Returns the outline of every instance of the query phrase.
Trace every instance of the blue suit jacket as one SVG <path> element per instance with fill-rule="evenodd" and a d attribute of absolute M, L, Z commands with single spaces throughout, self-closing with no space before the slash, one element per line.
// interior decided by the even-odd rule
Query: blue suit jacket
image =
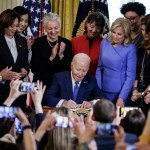
<path fill-rule="evenodd" d="M 69 71 L 64 71 L 66 72 L 62 72 L 54 74 L 52 83 L 50 87 L 46 92 L 43 99 L 43 105 L 49 106 L 51 107 L 55 107 L 61 99 L 63 99 L 68 100 L 73 99 L 72 81 L 71 76 L 71 72 Z M 84 101 L 89 101 L 94 99 L 95 98 L 101 98 L 101 93 L 99 88 L 97 84 L 96 78 L 94 76 L 90 75 L 86 75 L 82 81 L 81 82 L 78 93 L 76 102 L 77 104 L 81 104 Z"/>
<path fill-rule="evenodd" d="M 119 97 L 117 98 L 121 98 L 125 100 L 126 100 L 131 89 L 133 85 L 135 79 L 136 71 L 136 48 L 134 44 L 129 44 L 128 46 L 124 46 L 123 44 L 116 46 L 118 47 L 113 47 L 107 38 L 103 40 L 101 46 L 101 51 L 97 69 L 96 72 L 96 76 L 97 82 L 99 86 L 103 91 L 115 93 L 119 93 Z"/>

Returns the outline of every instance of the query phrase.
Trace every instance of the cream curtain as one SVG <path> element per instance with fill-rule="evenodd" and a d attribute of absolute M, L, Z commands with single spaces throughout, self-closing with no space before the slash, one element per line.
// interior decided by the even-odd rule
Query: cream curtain
<path fill-rule="evenodd" d="M 74 24 L 76 17 L 77 9 L 78 11 L 79 0 L 51 0 L 51 6 L 52 12 L 56 12 L 60 17 L 62 21 L 61 36 L 66 37 L 64 38 L 71 39 L 72 37 L 72 33 L 74 25 Z"/>
<path fill-rule="evenodd" d="M 18 5 L 22 5 L 23 1 L 24 0 L 0 0 L 0 13 L 6 9 L 10 8 L 10 9 Z"/>

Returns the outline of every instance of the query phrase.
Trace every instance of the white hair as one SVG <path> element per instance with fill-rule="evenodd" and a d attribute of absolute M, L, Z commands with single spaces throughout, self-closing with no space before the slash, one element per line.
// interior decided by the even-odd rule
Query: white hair
<path fill-rule="evenodd" d="M 43 26 L 45 27 L 48 21 L 52 20 L 56 20 L 61 27 L 61 20 L 58 14 L 56 13 L 48 12 L 50 13 L 45 14 L 43 20 Z"/>
<path fill-rule="evenodd" d="M 90 65 L 91 60 L 89 56 L 87 54 L 83 53 L 79 53 L 75 55 L 74 55 L 73 59 L 71 64 L 72 64 L 76 61 L 80 59 L 81 59 L 84 60 L 82 59 L 86 60 Z"/>

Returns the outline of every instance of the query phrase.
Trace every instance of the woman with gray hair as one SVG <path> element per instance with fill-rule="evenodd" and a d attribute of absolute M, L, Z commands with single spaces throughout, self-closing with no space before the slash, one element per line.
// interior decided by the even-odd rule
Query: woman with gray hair
<path fill-rule="evenodd" d="M 70 66 L 72 58 L 72 51 L 71 42 L 67 39 L 64 38 L 60 36 L 59 35 L 61 28 L 61 22 L 60 18 L 57 13 L 52 13 L 50 12 L 45 15 L 43 19 L 43 23 L 46 34 L 46 35 L 43 36 L 36 39 L 35 39 L 34 43 L 32 47 L 32 54 L 31 65 L 31 69 L 34 75 L 33 77 L 33 81 L 35 82 L 38 80 L 42 81 L 48 88 L 51 83 L 52 77 L 54 73 L 69 70 L 70 68 Z"/>
<path fill-rule="evenodd" d="M 136 48 L 134 44 L 131 44 L 131 27 L 130 23 L 127 19 L 121 18 L 117 18 L 113 23 L 110 30 L 111 34 L 110 33 L 110 38 L 105 38 L 102 42 L 100 49 L 101 49 L 101 54 L 99 59 L 98 66 L 96 72 L 96 76 L 98 84 L 104 95 L 104 96 L 118 106 L 122 106 L 122 107 L 126 104 L 126 100 L 133 85 L 135 79 L 136 71 Z"/>

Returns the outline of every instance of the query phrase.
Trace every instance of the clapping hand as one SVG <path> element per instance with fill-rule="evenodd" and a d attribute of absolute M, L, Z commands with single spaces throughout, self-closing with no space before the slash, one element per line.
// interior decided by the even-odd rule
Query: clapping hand
<path fill-rule="evenodd" d="M 20 73 L 19 73 L 21 78 L 25 77 L 27 74 L 28 73 L 26 69 L 22 68 L 21 69 Z"/>
<path fill-rule="evenodd" d="M 5 80 L 13 80 L 20 79 L 20 74 L 16 72 L 12 71 L 12 67 L 9 68 L 7 67 L 1 71 L 2 79 Z"/>
<path fill-rule="evenodd" d="M 66 45 L 64 42 L 61 42 L 60 45 L 60 49 L 58 54 L 60 59 L 63 59 L 64 55 L 64 53 Z"/>
<path fill-rule="evenodd" d="M 56 57 L 58 49 L 58 43 L 56 43 L 56 45 L 52 48 L 52 52 L 50 58 L 49 56 L 50 61 L 54 61 L 52 60 Z"/>

